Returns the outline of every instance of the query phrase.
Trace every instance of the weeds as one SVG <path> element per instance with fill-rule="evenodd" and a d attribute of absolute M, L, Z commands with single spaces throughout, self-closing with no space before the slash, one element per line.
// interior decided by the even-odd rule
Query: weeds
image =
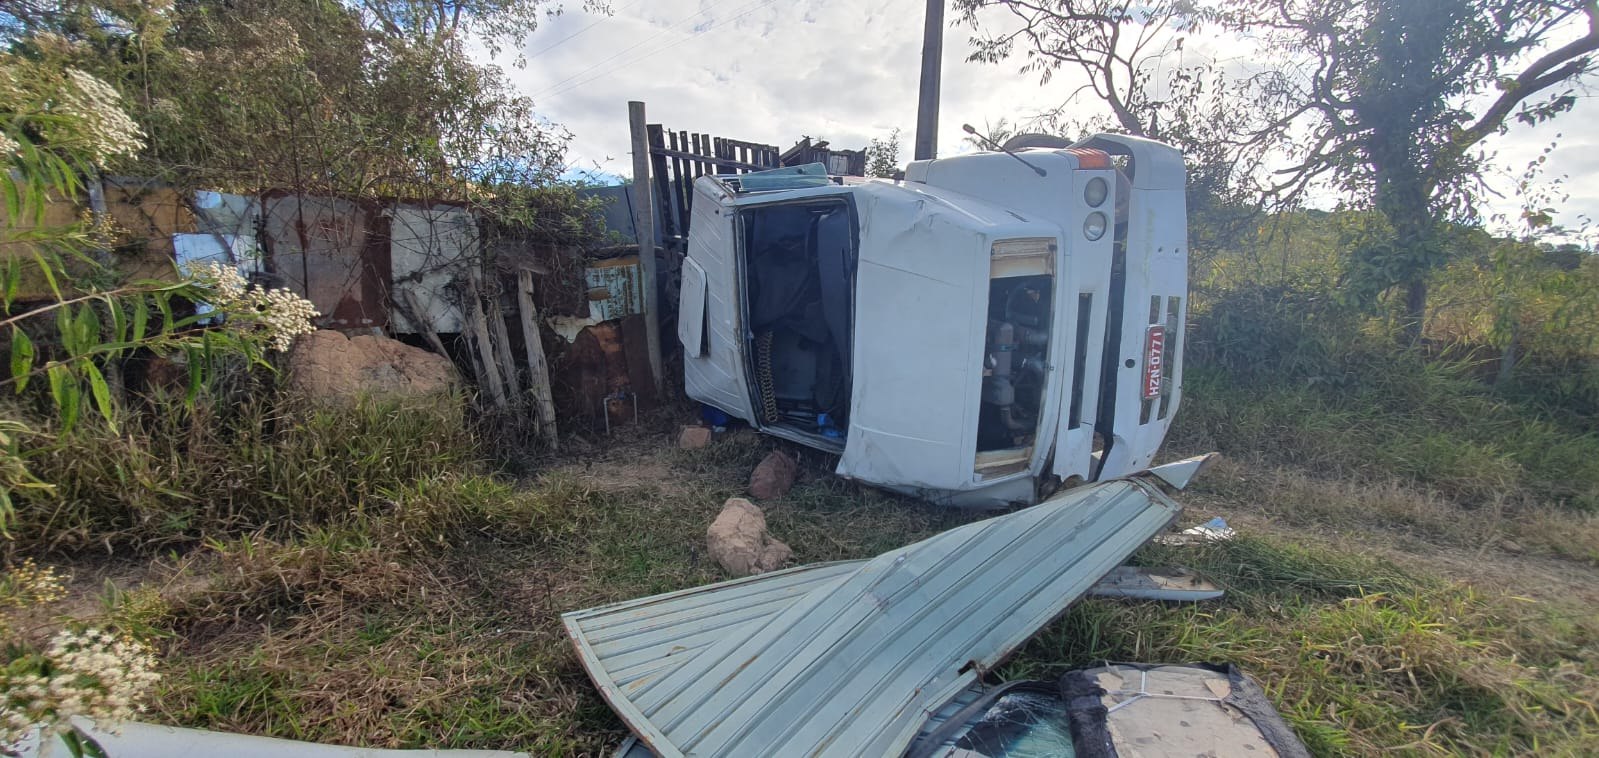
<path fill-rule="evenodd" d="M 621 444 L 515 487 L 468 472 L 440 473 L 377 492 L 356 518 L 214 538 L 182 557 L 164 559 L 143 586 L 107 593 L 107 617 L 114 628 L 142 636 L 163 650 L 164 678 L 153 706 L 159 721 L 281 737 L 375 746 L 521 749 L 544 755 L 605 754 L 625 731 L 580 669 L 557 619 L 563 611 L 716 581 L 724 576 L 703 554 L 704 531 L 725 498 L 743 493 L 750 468 L 772 447 L 767 440 L 734 437 L 698 451 L 661 450 L 655 438 Z M 1191 606 L 1087 600 L 1076 605 L 1001 670 L 1005 676 L 1052 677 L 1067 668 L 1105 660 L 1234 662 L 1258 678 L 1317 754 L 1373 754 L 1394 749 L 1412 753 L 1587 753 L 1599 726 L 1586 704 L 1594 702 L 1599 623 L 1572 608 L 1482 594 L 1369 557 L 1335 553 L 1291 539 L 1247 533 L 1230 542 L 1182 547 L 1150 545 L 1137 562 L 1190 565 L 1228 589 L 1222 602 Z M 801 562 L 868 557 L 977 517 L 869 490 L 822 474 L 831 462 L 819 456 L 787 497 L 762 503 L 774 533 L 792 544 Z M 1233 482 L 1247 469 L 1224 466 L 1200 481 L 1213 483 L 1197 499 L 1255 498 L 1251 485 Z M 1346 511 L 1327 501 L 1317 519 Z"/>
<path fill-rule="evenodd" d="M 1327 475 L 1370 477 L 1375 474 L 1411 480 L 1470 505 L 1480 506 L 1504 499 L 1525 499 L 1587 511 L 1599 511 L 1599 430 L 1574 428 L 1502 400 L 1449 369 L 1399 355 L 1384 365 L 1373 363 L 1352 385 L 1335 387 L 1322 383 L 1240 385 L 1223 372 L 1204 367 L 1192 367 L 1185 376 L 1183 405 L 1173 440 L 1184 447 L 1206 447 L 1234 454 L 1261 455 L 1277 463 L 1312 469 Z"/>
<path fill-rule="evenodd" d="M 1540 553 L 1599 565 L 1599 515 L 1533 502 L 1525 497 L 1515 501 L 1515 493 L 1497 495 L 1494 500 L 1469 511 L 1441 493 L 1419 489 L 1413 484 L 1389 475 L 1313 474 L 1297 467 L 1284 466 L 1258 454 L 1239 460 L 1225 458 L 1212 474 L 1201 478 L 1183 499 L 1196 504 L 1210 498 L 1229 504 L 1246 504 L 1245 509 L 1265 515 L 1275 524 L 1307 531 L 1379 535 L 1459 548 L 1474 552 L 1501 550 Z"/>
<path fill-rule="evenodd" d="M 50 490 L 17 492 L 16 550 L 35 551 L 89 546 L 149 548 L 196 543 L 204 536 L 266 530 L 287 535 L 298 529 L 359 519 L 370 511 L 394 507 L 395 499 L 423 485 L 469 476 L 475 471 L 476 454 L 471 437 L 462 430 L 459 414 L 448 400 L 403 404 L 368 401 L 349 407 L 274 402 L 270 397 L 246 397 L 230 408 L 206 399 L 189 408 L 176 401 L 160 402 L 160 412 L 143 414 L 117 431 L 105 425 L 82 428 L 57 440 L 47 432 L 40 436 L 51 440 L 30 454 L 29 468 L 55 486 Z"/>

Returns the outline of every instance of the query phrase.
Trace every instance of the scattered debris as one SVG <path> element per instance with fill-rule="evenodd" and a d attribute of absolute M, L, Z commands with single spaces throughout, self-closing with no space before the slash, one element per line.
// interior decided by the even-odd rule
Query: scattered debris
<path fill-rule="evenodd" d="M 352 399 L 363 394 L 386 397 L 411 397 L 445 392 L 458 384 L 459 378 L 449 358 L 391 339 L 373 335 L 346 336 L 338 331 L 319 330 L 298 338 L 289 355 L 288 380 L 290 389 L 313 399 Z"/>
<path fill-rule="evenodd" d="M 1194 602 L 1219 598 L 1225 593 L 1222 589 L 1185 568 L 1158 568 L 1119 566 L 1106 575 L 1088 593 L 1093 596 L 1180 602 Z"/>
<path fill-rule="evenodd" d="M 706 532 L 709 555 L 729 573 L 740 577 L 769 572 L 780 568 L 792 558 L 792 551 L 786 544 L 771 537 L 768 532 L 763 510 L 744 498 L 731 498 L 726 502 L 722 511 Z"/>
<path fill-rule="evenodd" d="M 678 447 L 682 449 L 699 449 L 707 447 L 712 440 L 712 431 L 709 427 L 697 426 L 684 426 L 681 431 L 678 440 Z"/>
<path fill-rule="evenodd" d="M 773 499 L 783 496 L 793 487 L 798 471 L 798 464 L 785 452 L 773 450 L 756 466 L 751 475 L 749 490 L 752 496 L 761 500 Z"/>
<path fill-rule="evenodd" d="M 1084 756 L 1137 756 L 1144 758 L 1253 755 L 1262 758 L 1308 758 L 1308 751 L 1269 702 L 1260 686 L 1230 665 L 1117 664 L 1066 673 L 1058 682 L 1013 681 L 988 689 L 974 688 L 957 700 L 959 709 L 936 712 L 906 754 L 907 758 L 947 758 L 981 756 L 1073 755 Z"/>
<path fill-rule="evenodd" d="M 1060 685 L 1073 716 L 1103 725 L 1102 736 L 1122 754 L 1144 756 L 1247 755 L 1308 758 L 1309 752 L 1272 706 L 1261 687 L 1232 666 L 1119 664 L 1066 674 Z"/>
<path fill-rule="evenodd" d="M 1166 545 L 1177 546 L 1197 544 L 1208 542 L 1232 540 L 1236 535 L 1236 531 L 1229 527 L 1223 517 L 1215 517 L 1204 524 L 1189 528 L 1177 534 L 1157 536 L 1154 541 Z"/>
<path fill-rule="evenodd" d="M 1065 491 L 1034 507 L 969 524 L 863 562 L 819 564 L 562 615 L 585 668 L 612 709 L 659 755 L 898 755 L 910 745 L 928 717 L 983 680 L 983 672 L 996 665 L 1174 519 L 1180 509 L 1150 480 L 1132 477 Z M 729 527 L 760 510 L 735 498 L 717 521 Z"/>

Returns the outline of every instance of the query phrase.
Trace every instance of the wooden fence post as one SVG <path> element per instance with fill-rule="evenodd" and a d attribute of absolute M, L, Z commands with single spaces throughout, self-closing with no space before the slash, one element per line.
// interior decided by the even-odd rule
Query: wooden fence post
<path fill-rule="evenodd" d="M 537 309 L 533 296 L 533 272 L 525 268 L 518 269 L 518 285 L 517 290 L 521 323 L 527 356 L 530 389 L 535 403 L 541 436 L 552 451 L 558 449 L 557 429 L 547 361 L 542 342 Z"/>
<path fill-rule="evenodd" d="M 660 322 L 654 222 L 655 204 L 650 177 L 650 151 L 647 139 L 645 105 L 639 101 L 631 101 L 628 106 L 631 135 L 633 166 L 633 206 L 635 233 L 639 246 L 648 357 L 657 397 L 664 397 L 664 376 L 660 338 Z"/>

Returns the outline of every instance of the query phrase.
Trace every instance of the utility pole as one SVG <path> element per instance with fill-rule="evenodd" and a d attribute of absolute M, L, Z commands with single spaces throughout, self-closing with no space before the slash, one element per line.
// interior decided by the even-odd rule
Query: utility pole
<path fill-rule="evenodd" d="M 926 160 L 936 157 L 941 68 L 944 7 L 944 0 L 927 0 L 918 108 L 917 128 L 915 137 L 914 160 Z"/>

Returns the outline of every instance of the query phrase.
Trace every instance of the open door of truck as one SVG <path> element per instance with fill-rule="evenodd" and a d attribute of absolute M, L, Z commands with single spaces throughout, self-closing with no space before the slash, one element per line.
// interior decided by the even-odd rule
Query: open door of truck
<path fill-rule="evenodd" d="M 731 194 L 714 178 L 704 177 L 696 182 L 688 254 L 683 263 L 678 335 L 683 345 L 686 393 L 741 418 L 754 419 L 744 356 L 736 239 L 736 215 Z"/>

